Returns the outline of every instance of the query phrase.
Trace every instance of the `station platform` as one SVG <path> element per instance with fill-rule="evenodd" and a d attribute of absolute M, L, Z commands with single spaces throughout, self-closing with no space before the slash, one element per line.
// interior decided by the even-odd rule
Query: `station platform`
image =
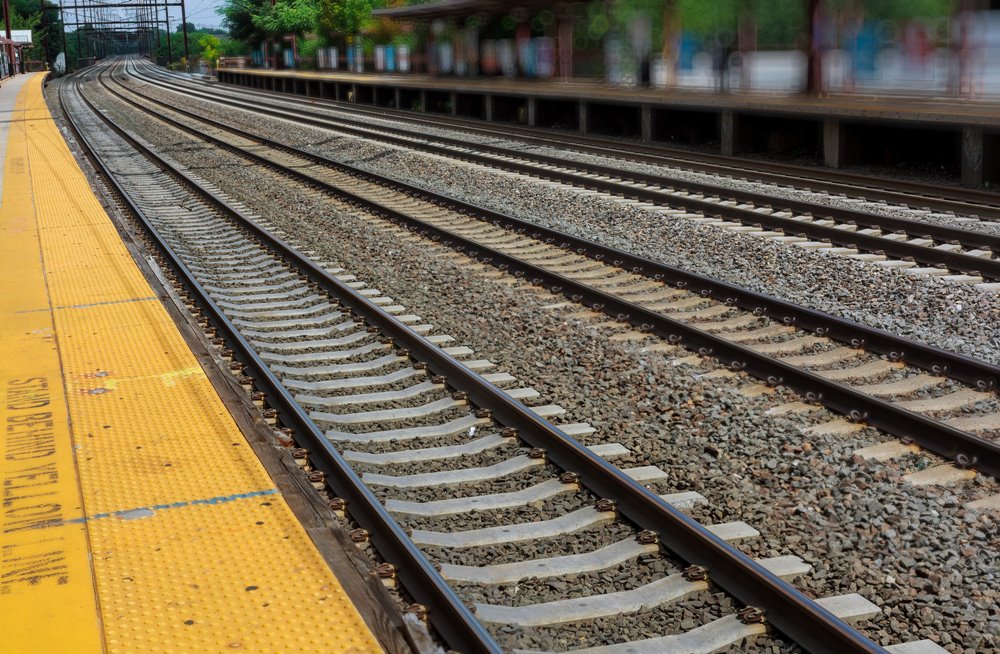
<path fill-rule="evenodd" d="M 573 129 L 581 133 L 636 138 L 643 141 L 686 144 L 717 143 L 722 155 L 816 148 L 824 164 L 830 167 L 872 163 L 887 143 L 896 145 L 912 159 L 910 148 L 940 150 L 955 161 L 944 162 L 960 169 L 964 184 L 981 185 L 985 176 L 1000 176 L 987 162 L 1000 153 L 1000 105 L 996 101 L 899 95 L 860 95 L 848 94 L 811 96 L 758 92 L 717 93 L 703 90 L 630 88 L 583 80 L 548 80 L 441 77 L 419 74 L 364 73 L 233 68 L 219 68 L 216 74 L 219 82 L 305 96 L 504 122 L 520 122 L 531 127 Z"/>
<path fill-rule="evenodd" d="M 42 93 L 43 73 L 16 78 L 0 87 L 0 110 L 7 116 L 0 229 L 0 421 L 0 472 L 3 500 L 0 510 L 0 652 L 261 652 L 322 651 L 358 654 L 383 651 L 371 630 L 246 439 L 157 294 L 139 269 L 72 155 L 47 108 Z"/>
<path fill-rule="evenodd" d="M 460 93 L 486 93 L 502 95 L 529 95 L 550 99 L 576 99 L 584 97 L 592 101 L 621 102 L 635 102 L 657 106 L 680 108 L 701 108 L 710 107 L 793 114 L 821 114 L 831 116 L 946 123 L 995 125 L 1000 116 L 1000 110 L 995 101 L 962 100 L 904 95 L 857 95 L 791 96 L 787 93 L 749 92 L 718 93 L 695 89 L 663 89 L 622 87 L 589 80 L 540 80 L 498 77 L 470 78 L 416 74 L 371 73 L 221 68 L 217 71 L 220 81 L 229 81 L 233 75 L 242 74 L 266 77 L 325 81 L 365 85 L 454 91 Z"/>

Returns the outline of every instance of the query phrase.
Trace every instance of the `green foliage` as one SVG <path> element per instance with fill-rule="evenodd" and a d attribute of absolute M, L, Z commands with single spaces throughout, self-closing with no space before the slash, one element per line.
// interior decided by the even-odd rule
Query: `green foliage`
<path fill-rule="evenodd" d="M 317 50 L 322 45 L 320 39 L 302 39 L 298 41 L 298 52 L 302 68 L 309 69 L 313 68 L 315 63 Z"/>
<path fill-rule="evenodd" d="M 16 30 L 28 30 L 37 31 L 38 26 L 41 21 L 41 12 L 37 12 L 32 14 L 23 15 L 15 10 L 11 10 L 11 29 Z"/>
<path fill-rule="evenodd" d="M 807 6 L 803 0 L 756 0 L 751 7 L 757 20 L 758 38 L 758 47 L 762 49 L 775 49 L 791 47 L 795 45 L 800 36 L 808 32 Z"/>
<path fill-rule="evenodd" d="M 866 0 L 861 4 L 867 17 L 877 19 L 902 20 L 916 18 L 936 18 L 950 15 L 953 3 L 949 0 Z"/>
<path fill-rule="evenodd" d="M 250 49 L 248 45 L 239 41 L 229 38 L 221 40 L 221 48 L 222 56 L 228 57 L 246 55 L 248 54 Z"/>
<path fill-rule="evenodd" d="M 220 49 L 221 44 L 220 39 L 216 36 L 211 34 L 207 34 L 198 39 L 198 44 L 201 49 L 201 56 L 215 66 L 221 54 Z"/>
<path fill-rule="evenodd" d="M 218 35 L 219 30 L 207 28 L 201 28 L 194 31 L 189 31 L 188 38 L 190 53 L 193 62 L 200 57 L 210 60 L 214 63 L 219 56 L 236 56 L 246 54 L 248 50 L 247 46 L 241 42 Z M 174 32 L 169 35 L 170 44 L 169 53 L 175 60 L 184 62 L 183 32 Z M 157 57 L 164 60 L 168 59 L 167 35 L 161 31 L 161 40 L 157 50 Z M 211 54 L 215 57 L 210 57 L 204 52 L 206 36 L 216 40 L 207 42 L 215 52 Z M 179 69 L 186 69 L 186 65 L 181 65 Z"/>
<path fill-rule="evenodd" d="M 10 0 L 12 29 L 29 29 L 33 31 L 33 45 L 26 52 L 27 58 L 33 60 L 43 60 L 52 63 L 57 55 L 62 49 L 62 25 L 59 19 L 58 5 L 54 4 L 48 0 L 44 0 L 40 3 L 36 0 Z"/>
<path fill-rule="evenodd" d="M 316 25 L 318 33 L 327 37 L 338 35 L 348 35 L 357 34 L 372 20 L 371 13 L 373 9 L 382 6 L 382 3 L 372 0 L 317 0 L 319 8 Z"/>
<path fill-rule="evenodd" d="M 274 38 L 292 34 L 299 36 L 314 29 L 320 8 L 315 0 L 280 0 L 273 5 L 266 5 L 263 11 L 254 14 L 252 18 L 254 25 L 262 32 Z"/>
<path fill-rule="evenodd" d="M 722 31 L 735 40 L 742 11 L 752 16 L 756 26 L 759 47 L 768 49 L 796 47 L 808 30 L 808 0 L 582 0 L 570 4 L 569 15 L 574 22 L 574 43 L 582 49 L 600 48 L 609 34 L 622 34 L 635 19 L 649 20 L 654 51 L 663 40 L 664 11 L 675 11 L 681 29 L 704 39 Z M 272 8 L 270 0 L 223 0 L 223 6 L 218 10 L 231 38 L 249 45 L 291 34 L 299 36 L 314 34 L 323 42 L 340 43 L 346 37 L 361 34 L 378 43 L 413 41 L 415 32 L 403 32 L 396 22 L 372 17 L 372 9 L 388 6 L 421 4 L 432 0 L 277 0 Z M 861 10 L 865 19 L 899 21 L 915 18 L 937 19 L 950 16 L 956 0 L 823 0 L 828 12 Z M 516 17 L 498 12 L 483 25 L 482 38 L 510 38 L 519 24 Z M 535 35 L 551 31 L 553 13 L 542 7 L 525 15 Z M 34 0 L 11 0 L 26 6 Z M 309 59 L 302 49 L 301 59 Z"/>
<path fill-rule="evenodd" d="M 677 5 L 683 29 L 702 36 L 725 30 L 731 33 L 736 31 L 739 0 L 714 0 L 710 2 L 703 0 L 678 0 Z M 805 0 L 797 0 L 801 4 L 805 4 Z"/>
<path fill-rule="evenodd" d="M 258 28 L 254 21 L 254 16 L 266 11 L 270 4 L 270 0 L 225 0 L 224 4 L 217 10 L 222 19 L 222 23 L 232 38 L 250 44 L 257 44 L 269 37 L 265 32 Z"/>

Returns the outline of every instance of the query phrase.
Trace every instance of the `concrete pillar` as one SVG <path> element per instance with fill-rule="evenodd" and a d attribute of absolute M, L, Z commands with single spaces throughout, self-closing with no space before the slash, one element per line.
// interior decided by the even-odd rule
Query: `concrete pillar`
<path fill-rule="evenodd" d="M 495 96 L 491 95 L 485 95 L 483 100 L 484 104 L 484 114 L 486 122 L 493 122 L 495 119 Z"/>
<path fill-rule="evenodd" d="M 359 102 L 357 84 L 355 83 L 351 83 L 351 92 L 350 101 L 357 103 Z"/>
<path fill-rule="evenodd" d="M 961 176 L 962 184 L 968 186 L 978 186 L 982 184 L 984 175 L 984 132 L 982 127 L 964 126 L 962 130 L 961 141 Z"/>
<path fill-rule="evenodd" d="M 527 125 L 534 128 L 537 124 L 537 97 L 527 97 Z"/>
<path fill-rule="evenodd" d="M 652 106 L 648 105 L 643 105 L 640 107 L 641 129 L 641 140 L 645 142 L 651 142 L 653 138 L 653 119 Z"/>
<path fill-rule="evenodd" d="M 401 89 L 397 86 L 394 90 L 394 108 L 398 110 L 402 109 L 401 102 Z"/>
<path fill-rule="evenodd" d="M 420 90 L 419 94 L 420 100 L 420 112 L 427 112 L 427 94 L 426 90 Z"/>
<path fill-rule="evenodd" d="M 457 104 L 458 100 L 456 92 L 451 92 L 449 97 L 450 105 L 450 112 L 452 116 L 456 116 L 458 113 Z"/>
<path fill-rule="evenodd" d="M 731 156 L 735 154 L 736 130 L 736 121 L 734 112 L 731 110 L 722 110 L 720 117 L 721 121 L 720 130 L 721 154 L 725 156 Z"/>
<path fill-rule="evenodd" d="M 832 168 L 840 168 L 844 163 L 843 159 L 844 138 L 844 131 L 842 128 L 840 120 L 833 118 L 825 118 L 823 124 L 823 140 L 822 145 L 824 166 Z"/>
<path fill-rule="evenodd" d="M 589 107 L 588 103 L 584 101 L 580 101 L 578 104 L 578 129 L 581 134 L 587 134 L 589 131 Z"/>

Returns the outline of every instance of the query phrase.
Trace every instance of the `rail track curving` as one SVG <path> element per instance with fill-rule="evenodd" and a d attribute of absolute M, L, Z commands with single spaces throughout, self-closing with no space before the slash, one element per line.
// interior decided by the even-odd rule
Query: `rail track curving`
<path fill-rule="evenodd" d="M 633 162 L 640 162 L 737 179 L 747 179 L 905 206 L 922 207 L 938 211 L 977 215 L 993 219 L 1000 217 L 1000 197 L 996 192 L 853 173 L 848 171 L 721 155 L 673 147 L 666 144 L 653 144 L 568 133 L 509 124 L 489 124 L 479 120 L 407 111 L 311 96 L 306 96 L 212 82 L 148 66 L 143 70 L 150 75 L 187 86 L 221 92 L 225 89 L 234 90 L 232 97 L 255 97 L 280 103 L 287 107 L 326 107 L 345 110 L 375 119 L 392 119 L 433 128 L 448 127 L 488 138 L 512 138 L 536 146 L 561 148 Z"/>
<path fill-rule="evenodd" d="M 931 450 L 960 464 L 994 475 L 1000 470 L 1000 410 L 995 393 L 1000 384 L 1000 367 L 687 272 L 477 206 L 448 198 L 235 128 L 208 117 L 157 100 L 98 76 L 105 89 L 124 103 L 182 131 L 292 179 L 353 202 L 492 265 L 556 290 L 566 297 L 704 356 L 712 356 L 730 370 L 746 372 L 768 384 L 789 386 L 808 401 L 822 404 L 855 422 L 869 424 Z"/>
<path fill-rule="evenodd" d="M 621 447 L 585 448 L 572 437 L 588 425 L 554 425 L 555 405 L 530 406 L 536 394 L 502 373 L 479 374 L 489 363 L 471 359 L 463 348 L 448 348 L 448 337 L 428 335 L 432 328 L 340 271 L 331 273 L 290 246 L 262 221 L 119 125 L 80 89 L 81 77 L 90 77 L 120 103 L 276 173 L 391 219 L 634 326 L 776 384 L 785 384 L 846 413 L 870 406 L 853 419 L 893 424 L 897 433 L 928 432 L 922 444 L 995 473 L 997 445 L 862 390 L 837 383 L 802 363 L 783 361 L 810 343 L 844 341 L 863 354 L 842 359 L 904 372 L 901 380 L 921 376 L 905 366 L 921 366 L 988 398 L 1000 377 L 995 367 L 727 285 L 393 182 L 232 128 L 178 107 L 166 107 L 106 79 L 99 67 L 59 88 L 68 118 L 103 175 L 254 380 L 336 496 L 390 566 L 382 572 L 397 577 L 450 647 L 464 651 L 504 651 L 485 624 L 543 625 L 610 615 L 638 606 L 665 605 L 714 583 L 748 607 L 687 633 L 599 648 L 601 653 L 691 651 L 706 638 L 735 643 L 763 632 L 765 621 L 810 652 L 885 651 L 836 616 L 862 618 L 868 609 L 859 597 L 810 600 L 781 578 L 804 574 L 808 567 L 794 557 L 754 561 L 726 542 L 754 531 L 742 523 L 702 526 L 678 509 L 692 494 L 662 496 L 646 487 L 661 477 L 657 469 L 621 469 L 611 463 Z M 654 555 L 668 559 L 664 572 L 648 585 L 602 596 L 511 607 L 477 602 L 473 613 L 453 587 L 591 570 Z M 434 566 L 424 550 L 470 548 L 571 534 L 582 528 L 602 528 L 611 522 L 607 546 L 583 555 Z M 577 499 L 542 522 L 501 524 L 454 532 L 440 516 L 511 509 L 558 495 Z M 455 467 L 455 461 L 474 461 L 483 465 Z"/>
<path fill-rule="evenodd" d="M 1000 279 L 1000 263 L 992 254 L 1000 249 L 1000 235 L 920 219 L 924 210 L 910 210 L 911 217 L 900 217 L 765 193 L 759 189 L 747 190 L 658 173 L 639 173 L 620 166 L 581 160 L 572 150 L 554 155 L 530 149 L 514 149 L 509 142 L 500 145 L 441 135 L 358 118 L 320 113 L 313 107 L 298 107 L 234 97 L 215 87 L 209 92 L 170 85 L 132 67 L 132 74 L 145 82 L 211 102 L 368 139 L 609 194 L 645 204 L 674 220 L 686 218 L 739 230 L 754 230 L 765 238 L 774 238 L 802 247 L 821 248 L 838 255 L 873 260 L 891 258 L 892 265 L 917 267 L 923 274 L 944 274 L 951 272 L 993 280 Z M 973 203 L 964 207 L 962 219 L 983 209 Z"/>

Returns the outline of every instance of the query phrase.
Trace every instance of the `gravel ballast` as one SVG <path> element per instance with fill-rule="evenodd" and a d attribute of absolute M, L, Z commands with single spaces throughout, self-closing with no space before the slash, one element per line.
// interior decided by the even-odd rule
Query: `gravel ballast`
<path fill-rule="evenodd" d="M 880 437 L 865 432 L 844 436 L 803 436 L 800 429 L 817 421 L 817 415 L 764 416 L 764 411 L 782 398 L 741 396 L 731 382 L 695 379 L 690 368 L 669 365 L 668 355 L 642 353 L 641 346 L 614 343 L 587 322 L 567 319 L 564 312 L 540 309 L 554 298 L 488 279 L 471 268 L 442 256 L 430 256 L 428 242 L 390 237 L 382 226 L 330 206 L 330 202 L 237 163 L 234 157 L 194 148 L 174 149 L 171 155 L 291 234 L 296 244 L 338 264 L 438 326 L 435 332 L 451 334 L 569 411 L 568 421 L 589 421 L 599 430 L 584 443 L 619 442 L 668 473 L 673 490 L 698 489 L 710 503 L 695 514 L 707 521 L 744 520 L 763 533 L 742 547 L 760 557 L 796 553 L 811 563 L 815 569 L 796 584 L 817 596 L 858 591 L 884 608 L 864 631 L 883 644 L 934 636 L 951 652 L 997 652 L 996 527 L 994 517 L 961 508 L 968 499 L 998 492 L 994 481 L 982 478 L 952 489 L 906 487 L 899 477 L 913 467 L 935 463 L 934 457 L 918 457 L 899 463 L 855 463 L 853 449 Z M 607 239 L 627 239 L 629 249 L 650 248 L 665 256 L 682 243 L 690 266 L 719 266 L 715 274 L 732 274 L 746 285 L 772 285 L 879 320 L 888 320 L 897 332 L 956 334 L 950 346 L 963 351 L 996 353 L 996 335 L 987 333 L 997 316 L 996 297 L 928 279 L 915 279 L 854 262 L 776 246 L 747 237 L 661 218 L 615 203 L 548 188 L 423 157 L 386 153 L 384 149 L 367 151 L 381 172 L 427 176 L 430 167 L 449 181 L 435 183 L 477 192 L 474 201 L 510 204 L 539 221 L 564 222 Z M 177 135 L 108 103 L 153 143 L 177 143 Z M 913 302 L 895 307 L 885 299 L 913 293 Z M 952 303 L 972 303 L 958 311 L 938 315 Z M 795 267 L 806 259 L 818 279 Z M 542 218 L 558 205 L 561 216 Z"/>
<path fill-rule="evenodd" d="M 791 246 L 682 218 L 671 218 L 597 194 L 586 195 L 521 176 L 349 137 L 334 137 L 327 131 L 301 126 L 289 131 L 288 122 L 236 111 L 191 98 L 190 104 L 213 118 L 271 138 L 288 141 L 328 157 L 425 188 L 657 260 L 934 345 L 1000 364 L 1000 293 L 980 291 L 974 287 L 906 273 L 855 260 Z M 142 91 L 156 97 L 177 99 L 178 95 L 146 84 Z"/>

